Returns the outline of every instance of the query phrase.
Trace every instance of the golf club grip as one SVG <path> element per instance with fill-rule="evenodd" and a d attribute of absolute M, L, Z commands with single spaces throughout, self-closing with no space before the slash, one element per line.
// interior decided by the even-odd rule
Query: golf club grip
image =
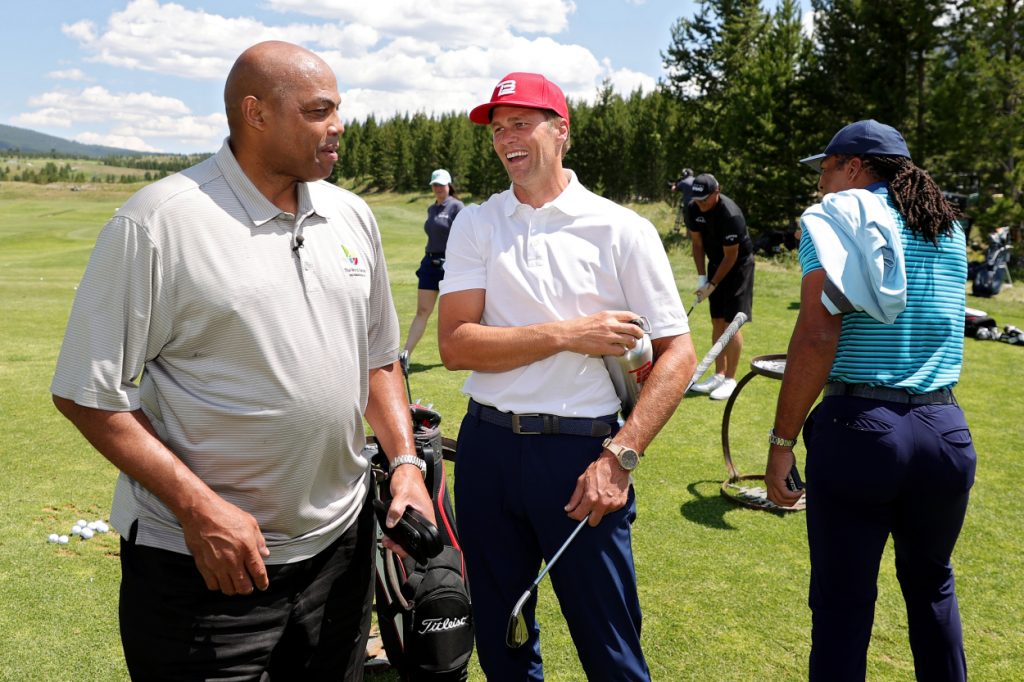
<path fill-rule="evenodd" d="M 747 314 L 740 312 L 735 315 L 732 321 L 722 334 L 703 358 L 695 370 L 693 375 L 687 387 L 687 391 L 704 373 L 722 351 L 742 325 L 747 321 Z"/>

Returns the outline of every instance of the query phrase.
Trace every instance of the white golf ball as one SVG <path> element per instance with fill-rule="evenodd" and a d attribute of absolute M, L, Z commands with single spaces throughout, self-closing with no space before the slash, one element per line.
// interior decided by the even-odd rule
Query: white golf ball
<path fill-rule="evenodd" d="M 109 525 L 103 521 L 99 521 L 96 530 L 101 533 L 107 533 L 110 529 Z"/>
<path fill-rule="evenodd" d="M 69 542 L 69 537 L 66 535 L 61 535 L 60 537 L 59 535 L 57 542 L 62 545 L 67 545 Z"/>
<path fill-rule="evenodd" d="M 88 540 L 94 536 L 94 531 L 87 527 L 81 530 L 81 536 L 83 540 Z"/>
<path fill-rule="evenodd" d="M 53 533 L 48 536 L 48 542 L 51 543 L 57 543 L 59 539 L 59 537 L 57 534 Z"/>
<path fill-rule="evenodd" d="M 87 528 L 94 531 L 98 528 L 98 522 L 94 521 L 87 524 Z"/>
<path fill-rule="evenodd" d="M 71 534 L 76 535 L 81 535 L 83 528 L 82 526 L 76 525 L 71 529 Z"/>
<path fill-rule="evenodd" d="M 75 524 L 81 527 L 85 527 L 89 524 L 88 523 L 87 521 L 83 519 L 79 519 Z"/>

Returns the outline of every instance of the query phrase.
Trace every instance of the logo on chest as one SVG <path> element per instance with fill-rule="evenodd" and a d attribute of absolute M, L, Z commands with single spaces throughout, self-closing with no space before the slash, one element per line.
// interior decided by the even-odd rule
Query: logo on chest
<path fill-rule="evenodd" d="M 342 244 L 341 248 L 343 255 L 343 269 L 345 273 L 350 275 L 364 277 L 368 275 L 365 259 L 361 259 L 358 254 Z"/>

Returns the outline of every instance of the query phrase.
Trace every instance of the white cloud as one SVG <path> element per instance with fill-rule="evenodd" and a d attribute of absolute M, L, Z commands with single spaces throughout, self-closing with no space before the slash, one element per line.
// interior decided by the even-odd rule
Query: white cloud
<path fill-rule="evenodd" d="M 814 39 L 815 31 L 816 18 L 814 10 L 807 10 L 802 14 L 801 21 L 801 30 L 804 36 Z"/>
<path fill-rule="evenodd" d="M 638 89 L 645 93 L 652 93 L 656 88 L 657 84 L 656 79 L 646 74 L 628 69 L 612 69 L 609 60 L 604 60 L 606 71 L 604 76 L 611 84 L 613 90 L 625 96 L 630 95 Z"/>
<path fill-rule="evenodd" d="M 35 111 L 19 114 L 11 118 L 11 123 L 17 126 L 22 126 L 35 129 L 40 128 L 59 128 L 66 129 L 71 127 L 71 122 L 65 114 L 64 110 L 55 108 L 44 108 Z"/>
<path fill-rule="evenodd" d="M 592 101 L 605 78 L 622 94 L 655 89 L 654 77 L 602 61 L 584 46 L 559 42 L 556 36 L 566 29 L 577 5 L 571 0 L 519 0 L 513 12 L 488 0 L 371 0 L 365 3 L 348 0 L 265 0 L 254 12 L 270 9 L 277 13 L 260 16 L 225 16 L 163 0 L 129 0 L 101 22 L 83 20 L 61 26 L 65 35 L 79 44 L 86 56 L 83 61 L 207 82 L 199 87 L 218 90 L 236 57 L 244 48 L 263 40 L 282 40 L 304 45 L 321 55 L 336 72 L 343 99 L 341 112 L 346 121 L 361 120 L 372 114 L 380 120 L 404 112 L 444 113 L 467 110 L 488 98 L 495 83 L 509 71 L 540 71 L 559 84 L 570 98 Z M 16 118 L 21 124 L 65 128 L 84 122 L 95 128 L 107 121 L 107 133 L 146 140 L 175 137 L 191 149 L 215 149 L 226 130 L 221 111 L 193 113 L 182 101 L 149 93 L 113 94 L 100 87 L 75 93 L 52 91 L 31 100 L 33 110 Z M 633 5 L 646 0 L 624 0 Z"/>
<path fill-rule="evenodd" d="M 70 24 L 62 24 L 61 28 L 64 33 L 70 37 L 74 38 L 83 43 L 87 43 L 96 40 L 95 26 L 94 22 L 87 20 L 83 20 Z"/>
<path fill-rule="evenodd" d="M 68 128 L 74 123 L 136 120 L 155 115 L 175 114 L 186 115 L 191 113 L 186 105 L 180 100 L 147 92 L 137 93 L 112 93 L 102 86 L 90 86 L 78 92 L 56 90 L 30 98 L 29 105 L 37 108 L 37 111 L 23 114 L 16 119 L 23 123 L 32 122 L 33 118 L 52 121 L 48 124 Z"/>
<path fill-rule="evenodd" d="M 138 139 L 131 145 L 114 145 L 143 150 L 144 139 L 155 137 L 173 139 L 192 149 L 215 149 L 227 132 L 226 116 L 222 113 L 195 116 L 181 100 L 147 92 L 129 93 L 113 93 L 101 86 L 92 86 L 77 92 L 62 90 L 51 91 L 30 99 L 29 104 L 36 109 L 13 118 L 14 124 L 35 128 L 50 128 L 69 129 L 87 125 L 92 128 L 105 124 L 109 125 L 109 135 L 127 140 Z M 94 132 L 77 134 L 73 139 L 78 139 L 84 135 L 101 135 Z"/>
<path fill-rule="evenodd" d="M 268 0 L 267 5 L 279 11 L 300 13 L 327 19 L 369 25 L 382 32 L 394 35 L 408 35 L 449 45 L 470 43 L 486 44 L 491 37 L 511 32 L 554 34 L 567 28 L 569 15 L 575 11 L 575 4 L 569 0 L 518 0 L 513 11 L 490 0 L 374 0 L 370 2 L 353 2 L 349 0 Z"/>
<path fill-rule="evenodd" d="M 64 80 L 80 81 L 89 80 L 85 73 L 81 69 L 75 68 L 60 70 L 55 70 L 47 73 L 47 77 L 55 79 Z"/>
<path fill-rule="evenodd" d="M 75 136 L 73 139 L 78 142 L 85 144 L 94 144 L 121 148 L 146 152 L 157 152 L 162 150 L 160 150 L 148 144 L 141 138 L 134 136 L 127 136 L 112 134 L 102 134 L 87 132 Z"/>
<path fill-rule="evenodd" d="M 158 0 L 131 0 L 123 10 L 112 13 L 101 32 L 88 20 L 62 26 L 63 32 L 92 54 L 89 60 L 123 68 L 151 71 L 188 78 L 223 80 L 240 51 L 253 44 L 266 40 L 280 40 L 309 45 L 322 45 L 364 53 L 379 38 L 374 30 L 363 26 L 346 26 L 323 24 L 290 24 L 278 27 L 268 26 L 250 17 L 231 18 L 198 10 L 192 10 L 173 3 L 160 4 Z"/>
<path fill-rule="evenodd" d="M 227 118 L 222 114 L 212 114 L 204 116 L 163 116 L 147 117 L 141 120 L 129 122 L 114 129 L 115 133 L 145 137 L 156 137 L 177 139 L 192 143 L 214 143 L 214 148 L 227 134 Z"/>

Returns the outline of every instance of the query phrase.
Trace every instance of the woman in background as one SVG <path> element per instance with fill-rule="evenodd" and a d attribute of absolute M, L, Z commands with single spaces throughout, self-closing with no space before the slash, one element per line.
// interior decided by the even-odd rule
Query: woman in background
<path fill-rule="evenodd" d="M 408 373 L 410 356 L 423 334 L 438 297 L 439 283 L 444 277 L 443 265 L 445 260 L 445 251 L 451 226 L 457 214 L 465 205 L 457 198 L 450 173 L 444 169 L 437 169 L 431 175 L 430 184 L 435 196 L 435 202 L 429 207 L 424 229 L 428 237 L 424 256 L 416 273 L 418 281 L 417 309 L 409 330 L 407 339 L 400 357 L 403 372 Z"/>

